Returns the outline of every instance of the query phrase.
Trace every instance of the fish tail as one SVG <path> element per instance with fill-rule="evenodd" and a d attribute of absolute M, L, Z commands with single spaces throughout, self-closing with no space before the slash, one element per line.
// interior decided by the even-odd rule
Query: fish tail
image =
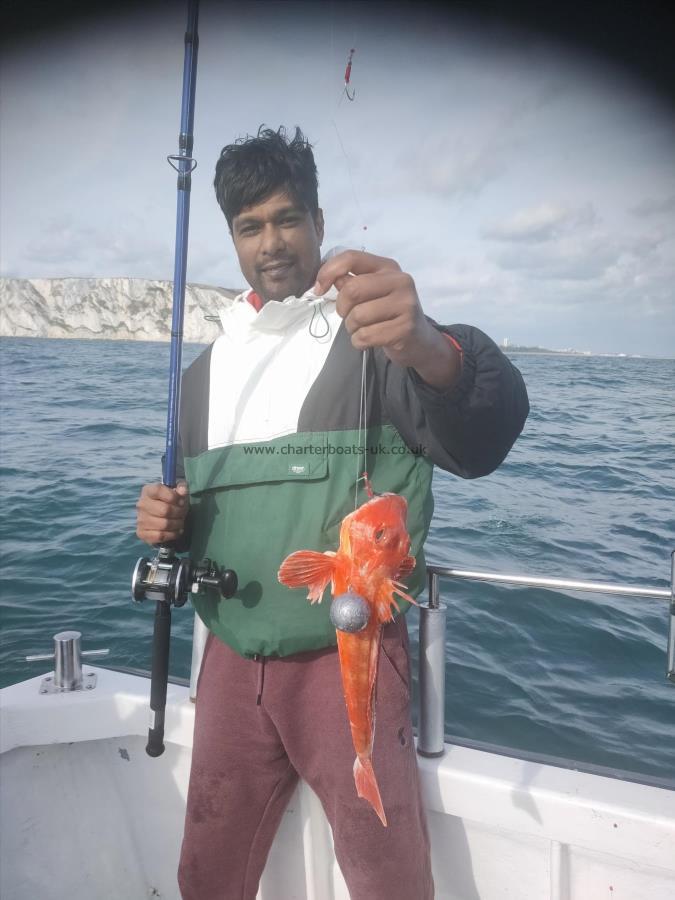
<path fill-rule="evenodd" d="M 354 779 L 358 796 L 368 801 L 371 805 L 385 827 L 388 826 L 372 764 L 370 758 L 361 758 L 357 757 L 354 764 Z"/>

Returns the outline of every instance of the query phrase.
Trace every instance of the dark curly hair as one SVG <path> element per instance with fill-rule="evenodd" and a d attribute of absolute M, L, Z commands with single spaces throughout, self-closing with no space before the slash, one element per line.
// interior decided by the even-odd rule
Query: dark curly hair
<path fill-rule="evenodd" d="M 244 209 L 263 201 L 277 192 L 286 191 L 295 202 L 315 216 L 318 210 L 318 177 L 311 145 L 297 126 L 293 137 L 289 139 L 283 126 L 276 131 L 261 125 L 256 136 L 248 136 L 224 147 L 216 164 L 214 186 L 218 202 L 231 230 L 233 218 Z"/>

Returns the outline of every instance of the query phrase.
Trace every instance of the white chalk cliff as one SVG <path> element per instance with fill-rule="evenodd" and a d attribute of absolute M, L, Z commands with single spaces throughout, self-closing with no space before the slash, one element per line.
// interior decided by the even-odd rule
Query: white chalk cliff
<path fill-rule="evenodd" d="M 172 282 L 125 278 L 53 278 L 18 279 L 2 278 L 0 282 L 0 336 L 58 338 L 76 338 L 159 341 L 170 340 L 172 301 Z M 219 321 L 208 321 L 205 316 L 217 317 L 219 310 L 240 291 L 190 284 L 186 287 L 184 326 L 184 339 L 188 342 L 209 343 L 221 333 Z"/>

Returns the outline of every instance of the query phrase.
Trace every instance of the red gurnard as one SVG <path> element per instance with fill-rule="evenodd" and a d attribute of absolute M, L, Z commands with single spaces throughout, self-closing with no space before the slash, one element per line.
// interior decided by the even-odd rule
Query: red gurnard
<path fill-rule="evenodd" d="M 354 778 L 358 795 L 369 802 L 385 826 L 387 822 L 371 761 L 374 738 L 376 683 L 382 624 L 394 619 L 393 613 L 398 610 L 395 594 L 413 603 L 398 580 L 412 573 L 416 560 L 409 554 L 410 540 L 406 527 L 407 501 L 399 495 L 388 493 L 372 498 L 342 520 L 338 552 L 299 551 L 287 556 L 277 574 L 281 583 L 292 588 L 303 586 L 309 587 L 308 599 L 313 603 L 320 602 L 326 587 L 331 581 L 333 599 L 349 592 L 364 599 L 370 615 L 364 629 L 353 633 L 337 630 L 339 657 L 343 687 L 356 758 L 354 765 Z"/>

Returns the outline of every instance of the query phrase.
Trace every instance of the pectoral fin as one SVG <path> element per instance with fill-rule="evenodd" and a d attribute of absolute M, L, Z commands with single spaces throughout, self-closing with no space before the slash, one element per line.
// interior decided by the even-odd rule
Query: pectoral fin
<path fill-rule="evenodd" d="M 288 587 L 294 588 L 305 586 L 309 587 L 307 599 L 313 603 L 321 602 L 322 596 L 335 571 L 335 553 L 330 551 L 323 553 L 312 551 L 298 551 L 288 556 L 282 564 L 278 572 L 278 580 Z"/>

